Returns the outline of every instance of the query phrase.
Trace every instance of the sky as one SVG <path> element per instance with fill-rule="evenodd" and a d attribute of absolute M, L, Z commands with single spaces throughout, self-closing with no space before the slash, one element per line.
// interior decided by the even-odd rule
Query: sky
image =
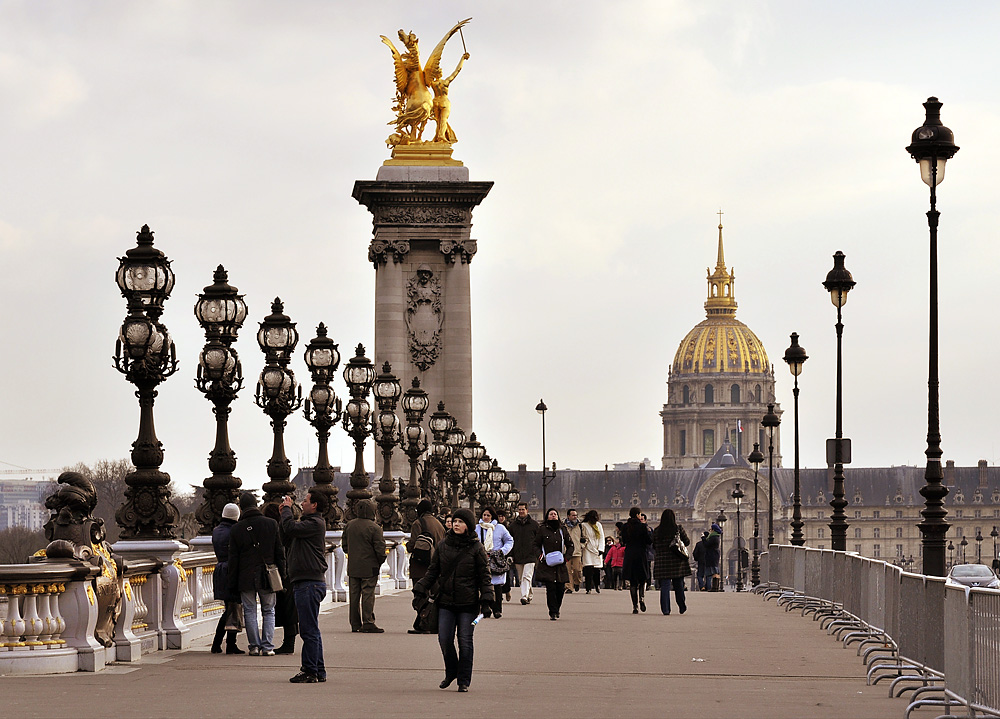
<path fill-rule="evenodd" d="M 160 385 L 154 414 L 166 470 L 179 485 L 201 485 L 215 437 L 211 405 L 193 386 L 198 353 L 206 340 L 192 312 L 196 297 L 222 263 L 250 306 L 237 346 L 247 382 L 233 407 L 229 431 L 245 487 L 260 487 L 271 451 L 270 421 L 253 402 L 254 382 L 264 364 L 254 333 L 277 295 L 302 335 L 292 367 L 307 392 L 310 382 L 300 351 L 322 321 L 347 360 L 359 342 L 373 348 L 375 274 L 367 258 L 372 216 L 350 196 L 355 180 L 372 180 L 386 158 L 393 91 L 391 56 L 378 37 L 416 31 L 425 56 L 456 21 L 472 16 L 463 36 L 471 58 L 451 87 L 455 151 L 474 179 L 496 183 L 472 219 L 479 250 L 472 264 L 474 428 L 490 454 L 508 469 L 541 466 L 540 397 L 546 402 L 546 455 L 559 466 L 586 470 L 649 457 L 659 467 L 667 372 L 681 339 L 704 317 L 705 269 L 715 264 L 720 208 L 740 318 L 763 340 L 778 377 L 777 398 L 785 412 L 785 462 L 790 465 L 792 381 L 781 358 L 794 330 L 810 356 L 800 377 L 801 463 L 820 467 L 835 422 L 836 312 L 821 284 L 840 249 L 857 283 L 843 312 L 844 433 L 853 440 L 854 466 L 923 465 L 927 417 L 928 191 L 905 147 L 925 116 L 921 103 L 934 94 L 960 148 L 940 188 L 941 421 L 944 457 L 964 466 L 1000 458 L 992 359 L 1000 350 L 995 315 L 1000 144 L 987 138 L 1000 124 L 1000 6 L 994 3 L 872 2 L 645 0 L 467 3 L 211 0 L 69 2 L 0 0 L 0 368 L 0 470 L 46 469 L 128 455 L 139 424 L 134 388 L 111 365 L 125 306 L 113 274 L 142 224 L 149 224 L 178 277 L 162 318 L 175 341 L 181 369 Z M 289 418 L 285 447 L 294 469 L 315 463 L 317 438 L 300 413 Z M 344 431 L 333 430 L 331 463 L 353 467 L 353 449 Z M 462 52 L 458 36 L 446 48 L 443 65 L 453 67 Z"/>

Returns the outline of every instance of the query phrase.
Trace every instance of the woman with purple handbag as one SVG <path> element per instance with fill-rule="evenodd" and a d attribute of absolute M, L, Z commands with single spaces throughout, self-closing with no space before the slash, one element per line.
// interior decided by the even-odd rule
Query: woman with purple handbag
<path fill-rule="evenodd" d="M 535 538 L 534 545 L 539 557 L 534 574 L 535 578 L 545 584 L 546 588 L 547 603 L 550 620 L 558 620 L 562 602 L 565 592 L 565 584 L 570 580 L 565 558 L 572 555 L 575 545 L 560 520 L 558 510 L 550 508 L 546 510 L 546 519 L 541 524 Z"/>

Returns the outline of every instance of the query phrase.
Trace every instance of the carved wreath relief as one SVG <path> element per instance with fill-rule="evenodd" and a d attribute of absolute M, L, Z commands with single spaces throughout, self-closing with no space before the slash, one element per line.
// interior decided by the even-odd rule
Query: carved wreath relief
<path fill-rule="evenodd" d="M 414 276 L 407 283 L 407 298 L 406 323 L 409 349 L 411 360 L 421 371 L 425 371 L 434 364 L 438 357 L 440 346 L 440 337 L 443 320 L 442 293 L 440 280 L 427 265 L 421 265 Z"/>

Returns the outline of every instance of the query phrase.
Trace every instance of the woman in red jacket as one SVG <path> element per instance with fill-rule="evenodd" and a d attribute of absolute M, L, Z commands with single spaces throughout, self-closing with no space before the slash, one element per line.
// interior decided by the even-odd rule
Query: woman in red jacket
<path fill-rule="evenodd" d="M 605 557 L 605 565 L 609 582 L 609 588 L 616 590 L 622 589 L 622 571 L 624 560 L 625 547 L 621 543 L 620 539 L 616 537 L 613 544 L 608 547 Z"/>

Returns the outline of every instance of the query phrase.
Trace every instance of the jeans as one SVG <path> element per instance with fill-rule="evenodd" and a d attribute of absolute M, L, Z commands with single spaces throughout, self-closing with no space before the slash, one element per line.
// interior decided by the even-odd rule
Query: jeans
<path fill-rule="evenodd" d="M 259 590 L 241 591 L 241 600 L 244 611 L 244 618 L 249 647 L 256 647 L 263 651 L 270 651 L 274 649 L 273 641 L 275 625 L 275 615 L 276 593 Z M 258 629 L 257 601 L 258 595 L 263 619 L 262 631 Z"/>
<path fill-rule="evenodd" d="M 558 615 L 559 614 L 565 593 L 565 584 L 561 582 L 550 581 L 545 583 L 546 587 L 546 595 L 548 611 L 550 616 Z"/>
<path fill-rule="evenodd" d="M 684 580 L 683 576 L 666 580 L 659 580 L 660 605 L 661 611 L 664 615 L 669 615 L 671 611 L 670 593 L 671 585 L 674 592 L 678 608 L 682 610 L 686 609 Z"/>
<path fill-rule="evenodd" d="M 713 590 L 713 575 L 720 574 L 720 567 L 718 566 L 706 566 L 704 571 L 705 585 L 705 589 L 709 591 Z"/>
<path fill-rule="evenodd" d="M 474 650 L 473 641 L 474 626 L 472 622 L 476 615 L 471 611 L 457 611 L 453 608 L 438 606 L 438 637 L 445 664 L 445 676 L 447 680 L 457 679 L 459 685 L 469 686 L 471 682 Z M 457 630 L 458 650 L 456 654 L 455 641 L 456 630 Z"/>
<path fill-rule="evenodd" d="M 702 591 L 706 589 L 706 582 L 705 578 L 706 568 L 702 563 L 698 563 L 697 574 L 697 581 L 698 589 Z"/>
<path fill-rule="evenodd" d="M 521 598 L 526 598 L 530 599 L 532 596 L 532 581 L 534 573 L 535 563 L 517 564 L 515 568 L 520 579 L 520 586 Z"/>
<path fill-rule="evenodd" d="M 301 671 L 322 678 L 326 677 L 322 639 L 318 624 L 319 605 L 325 597 L 327 588 L 324 581 L 303 581 L 293 584 L 293 591 L 299 626 L 299 634 L 302 640 L 301 659 Z"/>

